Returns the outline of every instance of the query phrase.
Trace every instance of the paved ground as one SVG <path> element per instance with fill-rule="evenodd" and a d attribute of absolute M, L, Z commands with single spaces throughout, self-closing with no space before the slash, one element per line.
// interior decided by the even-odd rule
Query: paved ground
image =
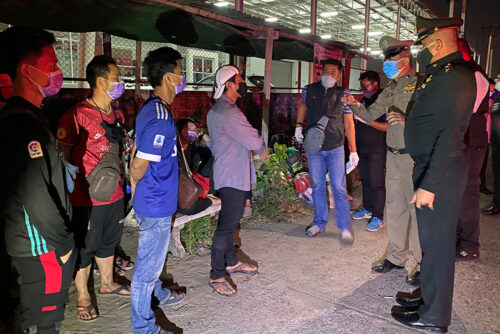
<path fill-rule="evenodd" d="M 242 247 L 241 258 L 249 258 L 258 263 L 261 277 L 249 280 L 238 275 L 234 279 L 239 293 L 231 299 L 216 295 L 207 284 L 210 265 L 210 255 L 190 256 L 181 260 L 168 257 L 168 280 L 188 289 L 187 301 L 177 307 L 157 309 L 157 317 L 162 325 L 177 333 L 407 333 L 419 332 L 401 326 L 391 318 L 389 312 L 396 290 L 412 290 L 405 282 L 406 270 L 393 271 L 387 274 L 371 274 L 370 263 L 382 254 L 387 242 L 387 233 L 385 228 L 377 232 L 365 232 L 365 221 L 354 221 L 355 242 L 352 247 L 343 246 L 339 241 L 339 233 L 332 217 L 326 232 L 315 238 L 307 238 L 304 234 L 304 229 L 312 217 L 304 217 L 291 224 L 250 225 L 241 231 Z M 456 265 L 454 306 L 450 333 L 500 333 L 500 285 L 498 280 L 500 273 L 500 242 L 500 217 L 483 217 L 481 219 L 481 261 L 473 263 L 460 263 Z M 129 299 L 125 297 L 96 298 L 101 317 L 93 323 L 84 323 L 77 321 L 75 312 L 76 294 L 73 286 L 62 333 L 130 333 Z M 132 257 L 136 254 L 137 236 L 135 229 L 127 227 L 121 244 Z M 489 197 L 481 198 L 482 206 L 489 201 Z"/>

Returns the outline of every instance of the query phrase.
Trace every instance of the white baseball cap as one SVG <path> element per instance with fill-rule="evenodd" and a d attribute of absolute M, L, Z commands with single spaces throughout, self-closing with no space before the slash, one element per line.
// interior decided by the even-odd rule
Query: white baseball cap
<path fill-rule="evenodd" d="M 239 70 L 235 67 L 231 65 L 227 65 L 220 67 L 217 71 L 215 77 L 215 83 L 216 85 L 215 90 L 214 99 L 219 99 L 222 95 L 224 91 L 225 85 L 226 82 L 233 77 L 238 74 L 239 74 Z"/>

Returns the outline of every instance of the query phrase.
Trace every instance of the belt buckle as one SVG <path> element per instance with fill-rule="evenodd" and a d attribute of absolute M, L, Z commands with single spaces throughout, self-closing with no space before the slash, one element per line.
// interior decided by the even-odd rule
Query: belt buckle
<path fill-rule="evenodd" d="M 391 146 L 391 150 L 393 154 L 398 155 L 399 155 L 399 149 L 393 148 Z"/>

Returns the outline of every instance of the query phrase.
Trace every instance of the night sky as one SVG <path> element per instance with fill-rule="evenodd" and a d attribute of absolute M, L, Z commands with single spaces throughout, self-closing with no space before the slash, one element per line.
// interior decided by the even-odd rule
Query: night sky
<path fill-rule="evenodd" d="M 465 21 L 465 36 L 472 48 L 481 54 L 480 64 L 484 69 L 486 64 L 488 40 L 491 29 L 483 29 L 480 27 L 495 24 L 500 24 L 500 0 L 467 0 L 467 9 Z M 500 71 L 500 25 L 496 30 L 496 34 L 497 38 L 493 40 L 494 51 L 493 56 L 493 67 L 492 76 L 495 77 Z M 448 15 L 449 9 L 449 0 L 431 0 L 432 3 L 442 10 L 445 15 Z M 455 6 L 454 17 L 461 17 L 462 0 L 455 0 Z"/>

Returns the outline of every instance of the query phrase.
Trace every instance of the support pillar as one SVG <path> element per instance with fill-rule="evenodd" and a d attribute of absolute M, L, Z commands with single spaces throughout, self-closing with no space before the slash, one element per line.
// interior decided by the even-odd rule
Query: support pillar
<path fill-rule="evenodd" d="M 370 14 L 370 0 L 366 0 L 365 5 L 365 18 L 364 39 L 364 44 L 363 42 L 364 53 L 366 56 L 369 52 L 367 51 L 369 43 L 368 34 L 369 30 Z M 363 57 L 362 66 L 363 70 L 366 71 L 367 69 L 367 59 Z"/>
<path fill-rule="evenodd" d="M 139 110 L 140 96 L 141 73 L 142 57 L 142 45 L 141 41 L 136 41 L 136 53 L 135 58 L 136 62 L 135 67 L 135 81 L 134 102 L 134 110 L 136 114 Z"/>
<path fill-rule="evenodd" d="M 267 28 L 266 46 L 265 61 L 264 88 L 263 110 L 262 115 L 262 127 L 261 134 L 265 141 L 267 146 L 269 140 L 270 111 L 271 78 L 272 64 L 273 47 L 274 37 L 274 28 Z"/>
<path fill-rule="evenodd" d="M 397 14 L 396 31 L 396 39 L 400 40 L 400 36 L 401 20 L 401 5 L 399 0 L 398 3 Z"/>
<path fill-rule="evenodd" d="M 314 36 L 318 35 L 317 34 L 317 0 L 310 0 L 311 5 L 310 16 L 310 26 L 311 34 Z M 314 63 L 309 63 L 309 78 L 308 83 L 312 83 L 314 79 Z"/>
<path fill-rule="evenodd" d="M 345 56 L 344 73 L 343 77 L 343 81 L 342 86 L 345 88 L 349 88 L 351 67 L 352 59 L 355 56 L 351 53 L 347 53 Z"/>
<path fill-rule="evenodd" d="M 103 33 L 103 51 L 104 55 L 111 57 L 112 57 L 112 50 L 111 39 L 111 35 L 106 33 Z"/>

